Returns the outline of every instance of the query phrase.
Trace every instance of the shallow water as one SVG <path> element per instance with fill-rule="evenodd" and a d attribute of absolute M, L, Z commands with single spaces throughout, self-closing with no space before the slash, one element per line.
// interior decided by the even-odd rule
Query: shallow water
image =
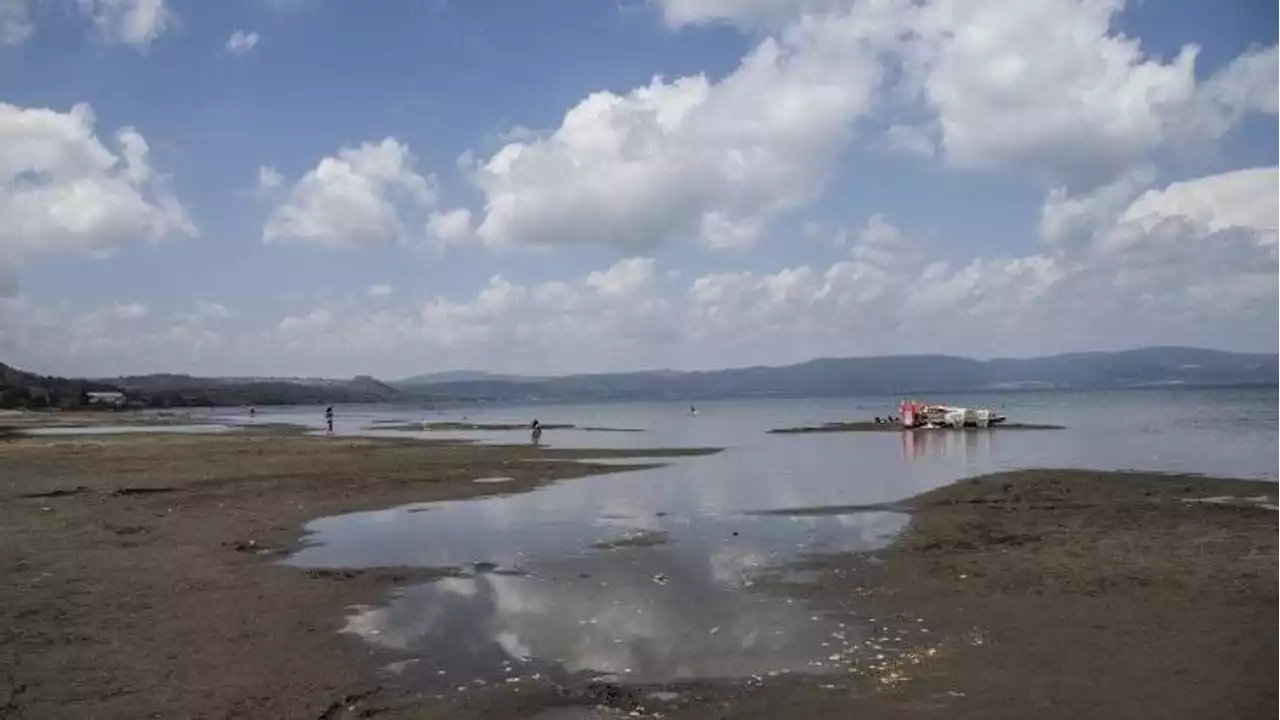
<path fill-rule="evenodd" d="M 757 592 L 757 573 L 815 552 L 872 549 L 888 544 L 908 520 L 903 514 L 850 507 L 891 503 L 963 477 L 996 470 L 1038 466 L 1155 470 L 1272 478 L 1276 476 L 1276 392 L 1270 391 L 1147 391 L 1113 394 L 1025 393 L 986 398 L 1016 421 L 1060 423 L 1068 430 L 767 435 L 768 428 L 864 417 L 881 412 L 887 400 L 746 401 L 703 404 L 694 418 L 679 404 L 514 408 L 467 412 L 470 422 L 512 421 L 535 415 L 546 422 L 645 428 L 645 433 L 546 432 L 544 442 L 554 445 L 593 447 L 724 446 L 723 454 L 675 459 L 656 469 L 567 481 L 525 494 L 419 505 L 319 519 L 306 526 L 312 542 L 286 562 L 305 567 L 419 566 L 460 568 L 464 575 L 404 589 L 382 606 L 353 609 L 346 630 L 412 661 L 395 667 L 399 681 L 440 693 L 519 678 L 616 675 L 622 681 L 648 682 L 747 676 L 780 672 L 823 672 L 851 662 L 869 625 L 823 617 L 804 605 Z M 338 432 L 365 434 L 374 420 L 418 410 L 343 409 Z M 525 433 L 460 433 L 489 441 L 528 441 Z"/>
<path fill-rule="evenodd" d="M 219 433 L 231 430 L 231 426 L 215 424 L 175 424 L 171 425 L 157 424 L 155 425 L 100 425 L 34 428 L 22 431 L 26 434 L 34 436 L 61 436 L 157 433 L 190 434 Z"/>

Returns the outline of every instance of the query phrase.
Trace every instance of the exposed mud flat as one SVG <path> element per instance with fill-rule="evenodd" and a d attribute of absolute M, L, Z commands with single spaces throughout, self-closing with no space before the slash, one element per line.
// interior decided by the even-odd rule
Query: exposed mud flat
<path fill-rule="evenodd" d="M 815 556 L 807 565 L 816 581 L 800 585 L 778 582 L 776 590 L 799 593 L 827 608 L 878 619 L 885 639 L 909 638 L 908 649 L 894 648 L 876 674 L 879 691 L 851 705 L 878 717 L 1036 718 L 1270 717 L 1276 708 L 1277 528 L 1276 483 L 1153 474 L 1046 470 L 1005 473 L 961 482 L 909 500 L 913 521 L 896 543 L 878 554 Z M 806 698 L 791 695 L 796 707 L 809 707 Z"/>
<path fill-rule="evenodd" d="M 423 693 L 411 680 L 423 668 L 401 652 L 377 649 L 344 631 L 351 607 L 374 606 L 411 585 L 444 578 L 460 587 L 502 572 L 494 567 L 328 569 L 286 567 L 277 562 L 300 546 L 304 522 L 340 513 L 533 489 L 557 480 L 627 468 L 567 462 L 575 458 L 653 458 L 701 451 L 575 451 L 465 444 L 258 434 L 18 438 L 0 443 L 0 573 L 0 708 L 15 718 L 261 717 L 344 718 L 794 718 L 869 717 L 1010 718 L 1269 717 L 1274 715 L 1276 662 L 1276 484 L 1134 473 L 1026 471 L 965 481 L 892 506 L 913 513 L 907 530 L 885 550 L 817 556 L 759 577 L 741 592 L 780 603 L 801 595 L 827 621 L 863 628 L 855 648 L 833 648 L 821 670 L 675 682 L 627 682 L 603 672 L 551 678 L 533 672 L 479 685 L 469 677 L 447 692 Z M 597 549 L 617 572 L 627 572 L 617 553 L 659 552 L 661 536 L 639 532 Z M 640 582 L 659 594 L 684 582 L 639 567 Z M 879 512 L 884 507 L 805 508 L 816 515 Z M 512 480 L 491 486 L 473 480 L 498 477 Z"/>
<path fill-rule="evenodd" d="M 207 435 L 123 435 L 49 438 L 15 437 L 0 444 L 0 574 L 0 708 L 14 718 L 244 717 L 346 717 L 344 698 L 362 698 L 379 680 L 367 647 L 338 633 L 347 606 L 379 601 L 395 586 L 452 574 L 452 569 L 382 568 L 363 570 L 292 569 L 277 564 L 300 543 L 302 524 L 318 516 L 418 502 L 524 491 L 566 478 L 628 469 L 572 461 L 588 453 L 538 448 L 304 436 L 266 432 Z M 511 481 L 493 485 L 473 483 L 476 477 L 510 477 Z M 590 456 L 622 458 L 630 452 L 592 450 Z M 670 454 L 696 454 L 705 450 L 679 449 Z M 646 449 L 647 459 L 668 454 Z"/>

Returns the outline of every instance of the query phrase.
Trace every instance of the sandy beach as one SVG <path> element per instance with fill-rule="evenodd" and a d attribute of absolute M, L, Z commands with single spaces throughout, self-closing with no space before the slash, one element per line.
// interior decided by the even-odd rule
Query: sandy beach
<path fill-rule="evenodd" d="M 757 591 L 784 597 L 801 593 L 823 609 L 879 629 L 884 648 L 842 674 L 640 688 L 600 681 L 576 686 L 525 683 L 443 698 L 421 696 L 376 674 L 387 660 L 360 640 L 339 634 L 345 607 L 382 601 L 394 588 L 449 569 L 299 570 L 276 563 L 302 540 L 302 525 L 316 517 L 409 503 L 528 491 L 548 483 L 626 468 L 575 462 L 575 458 L 654 457 L 693 451 L 576 451 L 450 443 L 318 437 L 269 429 L 248 433 L 33 438 L 9 435 L 0 440 L 0 569 L 0 718 L 578 718 L 628 716 L 679 718 L 974 717 L 1271 717 L 1276 708 L 1277 524 L 1275 483 L 1129 473 L 1026 471 L 965 481 L 917 497 L 900 506 L 913 517 L 903 536 L 881 552 L 809 557 L 809 581 L 763 580 Z M 493 475 L 512 478 L 499 486 L 472 482 Z"/>

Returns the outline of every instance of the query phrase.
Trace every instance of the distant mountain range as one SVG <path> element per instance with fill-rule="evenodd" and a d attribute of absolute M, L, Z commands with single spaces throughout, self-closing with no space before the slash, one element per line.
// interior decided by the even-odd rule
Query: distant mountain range
<path fill-rule="evenodd" d="M 538 377 L 465 371 L 427 374 L 387 384 L 367 375 L 348 379 L 292 378 L 203 378 L 184 375 L 160 374 L 89 380 L 42 377 L 0 364 L 0 406 L 77 406 L 88 390 L 121 390 L 136 404 L 159 407 L 219 405 L 412 402 L 430 404 L 485 402 L 577 402 L 627 400 L 696 400 L 713 398 L 920 394 L 1008 389 L 1109 389 L 1168 386 L 1276 386 L 1279 373 L 1277 354 L 1246 354 L 1182 347 L 1153 347 L 1127 351 L 1075 353 L 1036 358 L 979 360 L 943 355 L 916 355 L 817 359 L 789 366 L 763 366 L 707 371 L 654 371 Z"/>
<path fill-rule="evenodd" d="M 558 377 L 481 376 L 459 379 L 443 374 L 414 377 L 390 384 L 403 392 L 443 400 L 511 401 L 515 400 L 558 401 L 673 399 L 767 396 L 869 395 L 1011 389 L 1100 389 L 1176 385 L 1276 385 L 1278 370 L 1276 354 L 1247 354 L 1182 347 L 1153 347 L 1127 351 L 1074 353 L 1035 358 L 978 360 L 944 355 L 915 355 L 817 359 L 793 365 L 773 367 L 764 366 L 696 372 L 663 370 L 627 373 L 570 375 Z"/>

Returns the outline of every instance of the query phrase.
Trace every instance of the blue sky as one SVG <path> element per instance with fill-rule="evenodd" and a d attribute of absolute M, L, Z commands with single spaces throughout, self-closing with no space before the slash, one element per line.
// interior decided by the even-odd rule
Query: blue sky
<path fill-rule="evenodd" d="M 990 357 L 1171 342 L 1268 351 L 1276 348 L 1276 7 L 1254 2 L 1033 0 L 1014 12 L 996 2 L 860 0 L 399 1 L 370 3 L 335 0 L 0 0 L 0 210 L 14 218 L 0 234 L 0 359 L 42 371 L 102 375 L 129 372 L 398 375 L 462 367 L 550 372 L 791 362 L 817 355 L 939 351 Z M 145 140 L 144 174 L 129 175 L 121 127 Z M 78 161 L 88 142 L 112 154 L 97 167 Z"/>

